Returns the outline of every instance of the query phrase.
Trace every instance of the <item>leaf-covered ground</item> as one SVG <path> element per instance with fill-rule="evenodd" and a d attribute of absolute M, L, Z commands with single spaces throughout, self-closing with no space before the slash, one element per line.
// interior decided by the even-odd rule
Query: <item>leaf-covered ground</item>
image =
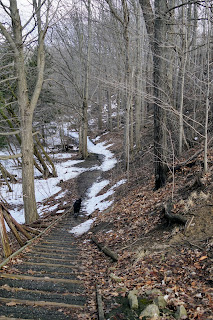
<path fill-rule="evenodd" d="M 211 171 L 200 179 L 201 185 L 197 184 L 197 177 L 201 169 L 202 153 L 191 166 L 184 166 L 173 176 L 169 177 L 169 181 L 165 187 L 157 191 L 153 191 L 154 185 L 154 178 L 152 174 L 151 154 L 147 152 L 141 163 L 133 162 L 129 177 L 129 182 L 119 188 L 114 196 L 114 205 L 103 212 L 96 212 L 91 216 L 96 217 L 96 221 L 90 233 L 77 239 L 82 243 L 84 251 L 83 261 L 88 278 L 88 291 L 91 295 L 90 312 L 87 319 L 97 319 L 97 312 L 95 294 L 95 286 L 98 285 L 102 295 L 106 319 L 132 319 L 119 309 L 119 297 L 126 297 L 130 290 L 137 289 L 140 296 L 144 296 L 145 291 L 156 288 L 160 289 L 167 300 L 168 308 L 173 312 L 178 305 L 184 305 L 187 311 L 187 319 L 198 319 L 202 320 L 213 319 L 213 270 L 212 266 L 213 256 L 213 213 L 212 180 Z M 172 213 L 187 218 L 187 224 L 184 226 L 168 223 L 164 216 L 163 206 L 168 200 L 172 200 L 173 205 Z M 94 233 L 99 242 L 109 247 L 119 254 L 118 262 L 114 262 L 103 254 L 90 239 Z M 119 163 L 113 172 L 108 173 L 108 179 L 111 174 L 112 183 L 124 177 Z M 112 148 L 119 158 L 120 143 L 118 134 L 117 142 L 114 140 Z M 160 319 L 173 319 L 175 317 L 162 314 Z M 192 156 L 197 150 L 190 150 Z M 105 139 L 114 139 L 108 135 Z M 184 161 L 191 154 L 187 153 Z M 210 152 L 209 159 L 212 157 Z"/>
<path fill-rule="evenodd" d="M 118 133 L 105 135 L 101 138 L 112 144 L 110 148 L 117 158 L 118 162 L 115 168 L 102 174 L 102 178 L 110 180 L 110 184 L 101 191 L 103 193 L 121 179 L 128 179 L 127 183 L 118 187 L 112 197 L 115 203 L 103 212 L 97 211 L 92 214 L 92 218 L 96 218 L 95 223 L 89 233 L 76 238 L 76 242 L 79 242 L 83 251 L 82 260 L 84 268 L 84 278 L 89 297 L 87 314 L 79 315 L 79 319 L 98 319 L 96 299 L 96 284 L 103 298 L 103 303 L 106 319 L 138 319 L 137 315 L 128 316 L 124 309 L 120 308 L 122 298 L 126 298 L 130 290 L 137 289 L 140 296 L 144 297 L 147 291 L 155 288 L 160 289 L 167 300 L 168 307 L 173 313 L 178 305 L 184 305 L 188 314 L 187 319 L 198 319 L 202 320 L 213 319 L 213 269 L 212 265 L 213 257 L 213 225 L 212 168 L 210 168 L 209 173 L 200 177 L 202 158 L 202 153 L 187 165 L 183 166 L 173 174 L 169 174 L 168 182 L 164 188 L 154 192 L 153 161 L 153 148 L 151 144 L 144 145 L 141 154 L 131 162 L 129 175 L 125 174 L 122 167 L 122 134 Z M 66 198 L 61 200 L 61 210 L 65 200 L 68 206 L 72 207 L 73 200 L 80 194 L 79 185 L 79 179 L 61 182 L 63 190 L 71 190 L 70 194 L 66 194 Z M 187 222 L 185 226 L 170 223 L 165 219 L 163 207 L 169 200 L 172 201 L 172 213 L 186 218 Z M 118 262 L 114 262 L 103 254 L 91 240 L 93 233 L 100 242 L 119 254 Z M 193 148 L 182 157 L 183 162 L 198 151 Z M 47 204 L 54 206 L 57 200 L 52 197 L 47 200 Z M 174 319 L 174 317 L 162 313 L 161 319 Z M 213 160 L 213 153 L 210 149 L 209 156 L 209 162 Z M 54 216 L 50 215 L 50 222 Z M 80 222 L 81 218 L 76 222 Z"/>

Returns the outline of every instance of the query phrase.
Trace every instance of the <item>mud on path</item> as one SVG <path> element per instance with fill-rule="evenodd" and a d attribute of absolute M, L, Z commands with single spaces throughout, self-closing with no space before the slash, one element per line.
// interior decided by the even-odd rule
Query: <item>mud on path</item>
<path fill-rule="evenodd" d="M 85 161 L 77 164 L 74 166 L 76 167 L 84 168 L 89 169 L 81 174 L 76 178 L 78 195 L 84 199 L 88 190 L 97 179 L 102 176 L 101 175 L 102 171 L 99 169 L 103 159 L 103 156 L 98 154 L 92 154 L 94 153 L 90 154 L 89 155 Z"/>

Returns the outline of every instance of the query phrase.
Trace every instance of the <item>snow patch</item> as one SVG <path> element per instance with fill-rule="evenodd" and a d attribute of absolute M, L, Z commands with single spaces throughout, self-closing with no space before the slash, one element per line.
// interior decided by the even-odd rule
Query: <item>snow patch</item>
<path fill-rule="evenodd" d="M 75 234 L 73 235 L 79 236 L 87 232 L 88 232 L 92 225 L 95 220 L 95 217 L 94 219 L 90 219 L 82 223 L 77 226 L 72 228 L 69 232 L 70 233 Z"/>

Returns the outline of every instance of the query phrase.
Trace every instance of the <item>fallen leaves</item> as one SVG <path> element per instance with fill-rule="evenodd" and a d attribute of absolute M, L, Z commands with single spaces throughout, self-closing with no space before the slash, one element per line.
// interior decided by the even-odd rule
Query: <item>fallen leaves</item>
<path fill-rule="evenodd" d="M 201 261 L 207 259 L 209 257 L 205 256 L 202 256 L 199 260 Z"/>

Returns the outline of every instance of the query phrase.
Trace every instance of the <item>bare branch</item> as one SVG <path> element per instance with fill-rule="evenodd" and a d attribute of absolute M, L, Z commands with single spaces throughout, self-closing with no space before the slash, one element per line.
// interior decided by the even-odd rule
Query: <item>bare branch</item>
<path fill-rule="evenodd" d="M 0 136 L 8 136 L 18 134 L 20 133 L 20 130 L 16 130 L 16 131 L 1 133 L 0 131 Z"/>
<path fill-rule="evenodd" d="M 2 23 L 0 21 L 0 30 L 2 34 L 6 39 L 9 43 L 16 54 L 18 54 L 18 51 L 15 43 L 10 34 L 6 29 Z"/>
<path fill-rule="evenodd" d="M 0 160 L 3 160 L 14 159 L 22 157 L 22 156 L 21 152 L 20 154 L 10 155 L 6 156 L 2 155 L 0 155 Z"/>
<path fill-rule="evenodd" d="M 112 4 L 112 1 L 110 0 L 105 0 L 108 4 L 111 12 L 120 23 L 123 24 L 124 22 L 120 16 L 118 14 Z"/>

